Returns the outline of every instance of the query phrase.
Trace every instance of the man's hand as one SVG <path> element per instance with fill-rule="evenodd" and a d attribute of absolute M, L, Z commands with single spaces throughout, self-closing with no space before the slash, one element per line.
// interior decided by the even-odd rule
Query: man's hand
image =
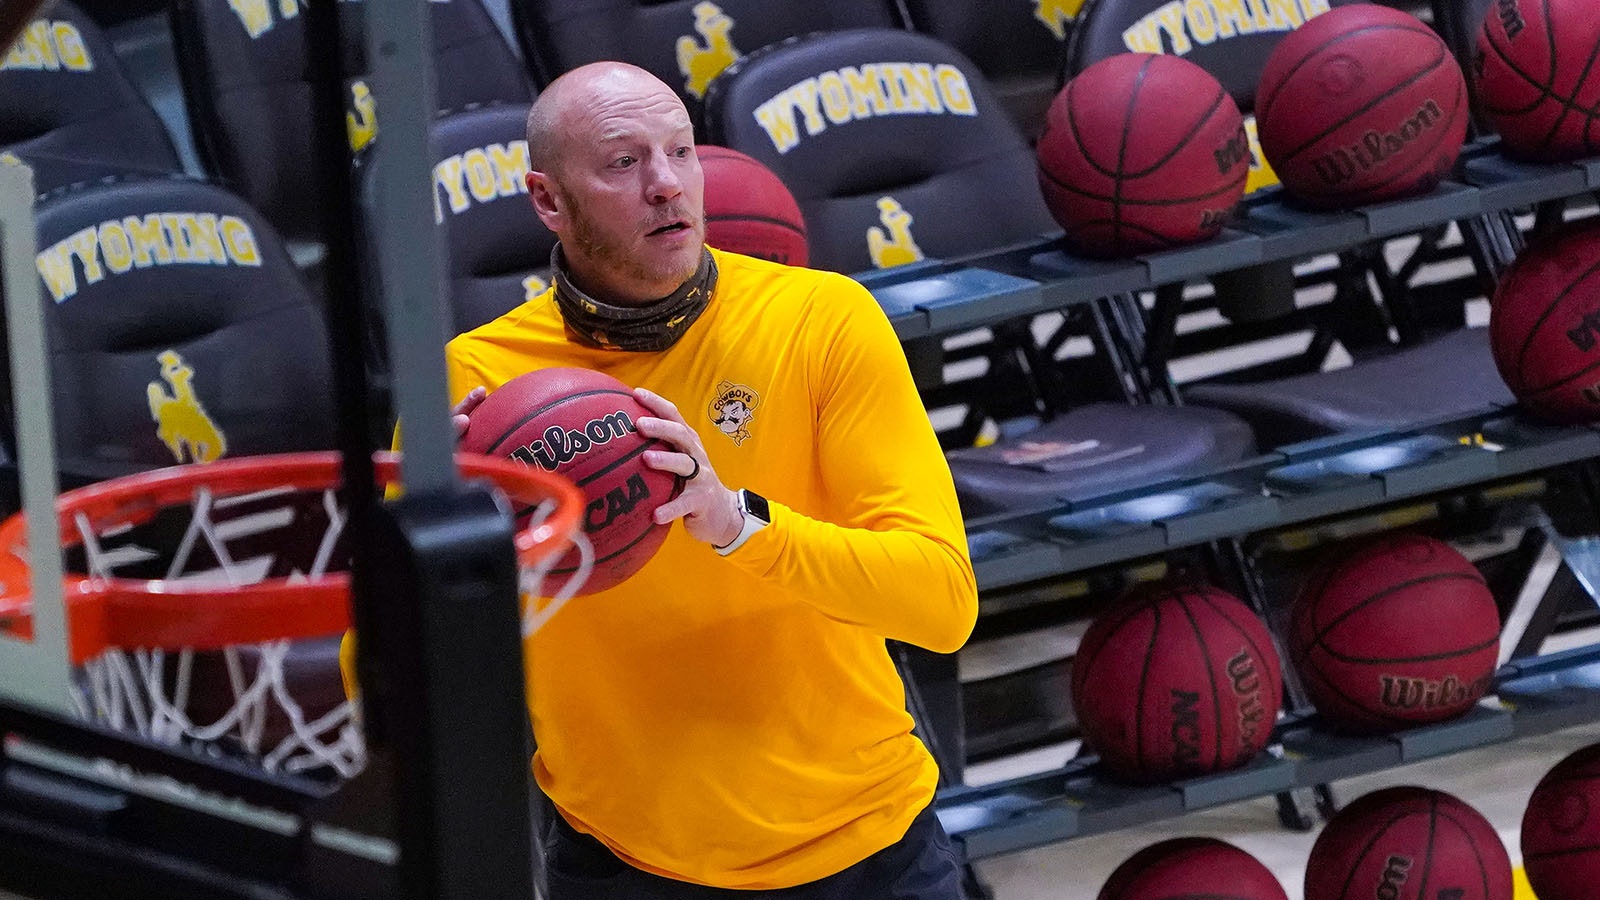
<path fill-rule="evenodd" d="M 727 545 L 736 539 L 743 526 L 736 493 L 723 485 L 711 466 L 699 436 L 686 422 L 673 403 L 643 388 L 634 388 L 634 398 L 655 416 L 642 418 L 635 424 L 641 435 L 660 440 L 675 447 L 676 451 L 652 450 L 643 453 L 644 464 L 654 469 L 685 477 L 684 488 L 678 497 L 660 506 L 654 513 L 654 521 L 660 525 L 682 517 L 686 529 L 692 537 L 718 547 Z"/>
<path fill-rule="evenodd" d="M 457 404 L 451 410 L 452 424 L 454 428 L 455 438 L 459 442 L 464 435 L 468 427 L 469 417 L 473 410 L 482 403 L 487 394 L 486 387 L 479 386 L 474 388 Z"/>

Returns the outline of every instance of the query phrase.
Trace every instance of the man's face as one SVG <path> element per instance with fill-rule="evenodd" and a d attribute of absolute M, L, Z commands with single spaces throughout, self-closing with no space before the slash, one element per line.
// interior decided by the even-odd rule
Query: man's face
<path fill-rule="evenodd" d="M 620 90 L 605 86 L 573 103 L 561 141 L 560 163 L 543 175 L 553 200 L 553 214 L 543 209 L 535 191 L 535 204 L 548 226 L 562 239 L 564 255 L 575 282 L 601 299 L 622 303 L 650 301 L 669 294 L 698 270 L 704 238 L 703 174 L 695 152 L 690 120 L 679 99 L 662 85 Z"/>

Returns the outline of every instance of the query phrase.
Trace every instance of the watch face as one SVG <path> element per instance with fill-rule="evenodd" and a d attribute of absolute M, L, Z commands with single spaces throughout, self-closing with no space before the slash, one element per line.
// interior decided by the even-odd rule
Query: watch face
<path fill-rule="evenodd" d="M 771 524 L 771 517 L 768 501 L 759 495 L 746 489 L 743 493 L 745 507 L 749 514 L 763 522 Z"/>

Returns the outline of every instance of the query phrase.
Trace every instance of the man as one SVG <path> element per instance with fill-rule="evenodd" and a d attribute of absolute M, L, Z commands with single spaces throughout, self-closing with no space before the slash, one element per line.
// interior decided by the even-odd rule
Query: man
<path fill-rule="evenodd" d="M 654 558 L 631 580 L 569 604 L 527 642 L 528 690 L 536 738 L 535 777 L 558 811 L 545 840 L 551 900 L 742 897 L 959 899 L 957 861 L 930 807 L 937 775 L 935 761 L 915 736 L 886 638 L 952 653 L 966 640 L 976 616 L 975 584 L 950 476 L 892 330 L 868 292 L 843 276 L 774 264 L 705 248 L 700 170 L 689 115 L 670 88 L 639 68 L 600 62 L 565 74 L 543 91 L 529 114 L 529 191 L 535 212 L 559 238 L 552 289 L 510 313 L 449 343 L 446 358 L 459 423 L 489 389 L 533 368 L 587 366 L 628 382 L 651 413 L 636 428 L 676 449 L 646 452 L 646 465 L 686 477 L 685 490 L 655 513 L 657 522 L 681 521 Z"/>

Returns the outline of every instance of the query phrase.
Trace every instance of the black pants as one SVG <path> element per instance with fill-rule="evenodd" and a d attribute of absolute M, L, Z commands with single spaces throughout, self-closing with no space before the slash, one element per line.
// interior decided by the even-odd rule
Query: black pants
<path fill-rule="evenodd" d="M 931 806 L 918 815 L 901 840 L 837 874 L 810 883 L 783 889 L 747 891 L 707 887 L 656 876 L 625 864 L 598 841 L 573 829 L 556 811 L 550 809 L 545 832 L 544 855 L 549 900 L 964 900 L 959 859 Z"/>

